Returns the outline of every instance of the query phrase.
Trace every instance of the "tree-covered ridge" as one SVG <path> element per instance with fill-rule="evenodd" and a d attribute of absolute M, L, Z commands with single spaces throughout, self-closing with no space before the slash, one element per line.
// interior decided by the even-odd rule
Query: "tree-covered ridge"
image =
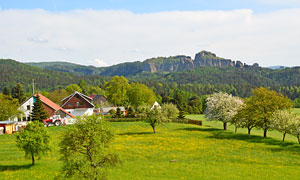
<path fill-rule="evenodd" d="M 239 61 L 234 61 L 216 56 L 216 54 L 206 51 L 201 51 L 195 55 L 195 58 L 193 59 L 189 56 L 181 55 L 166 57 L 160 57 L 150 58 L 143 61 L 129 62 L 119 64 L 107 67 L 84 66 L 78 64 L 63 62 L 51 62 L 31 63 L 27 63 L 30 65 L 44 68 L 44 69 L 60 71 L 65 72 L 69 72 L 81 75 L 89 75 L 124 76 L 132 76 L 142 72 L 178 72 L 186 70 L 190 70 L 199 67 L 207 66 L 216 67 L 234 67 L 241 68 L 258 67 L 258 64 L 254 64 L 253 66 L 246 65 Z"/>
<path fill-rule="evenodd" d="M 73 63 L 57 61 L 55 62 L 37 62 L 25 63 L 31 66 L 33 66 L 43 68 L 49 70 L 59 71 L 64 72 L 68 72 L 80 75 L 97 75 L 101 73 L 101 69 L 93 66 L 86 66 Z"/>
<path fill-rule="evenodd" d="M 34 79 L 36 88 L 39 90 L 52 90 L 57 88 L 60 86 L 66 86 L 70 84 L 77 84 L 81 80 L 85 80 L 88 84 L 98 85 L 103 84 L 104 80 L 109 78 L 101 76 L 82 76 L 74 74 L 64 72 L 48 70 L 42 69 L 44 68 L 35 67 L 9 59 L 0 59 L 0 87 L 2 90 L 5 86 L 12 87 L 17 83 L 21 83 L 26 91 L 30 91 L 32 88 L 32 80 Z"/>

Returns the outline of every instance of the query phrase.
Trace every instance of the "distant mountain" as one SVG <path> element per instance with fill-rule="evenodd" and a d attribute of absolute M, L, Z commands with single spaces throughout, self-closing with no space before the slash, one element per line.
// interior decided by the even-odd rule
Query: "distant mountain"
<path fill-rule="evenodd" d="M 283 69 L 287 67 L 284 66 L 270 66 L 266 68 L 273 69 L 275 70 L 276 69 Z"/>
<path fill-rule="evenodd" d="M 30 63 L 26 63 L 29 65 L 43 68 L 48 70 L 52 70 L 73 73 L 81 75 L 98 75 L 113 76 L 118 75 L 129 76 L 133 76 L 139 73 L 144 72 L 178 72 L 186 70 L 190 70 L 199 67 L 209 66 L 210 67 L 225 67 L 248 68 L 252 66 L 246 64 L 239 61 L 233 61 L 229 59 L 221 58 L 210 52 L 206 51 L 202 51 L 196 54 L 194 61 L 191 57 L 183 55 L 174 56 L 166 57 L 160 57 L 148 59 L 142 62 L 137 61 L 135 62 L 122 63 L 108 67 L 103 67 L 99 68 L 92 66 L 85 66 L 72 63 L 60 62 L 52 62 Z M 258 64 L 254 64 L 253 67 L 258 67 Z"/>

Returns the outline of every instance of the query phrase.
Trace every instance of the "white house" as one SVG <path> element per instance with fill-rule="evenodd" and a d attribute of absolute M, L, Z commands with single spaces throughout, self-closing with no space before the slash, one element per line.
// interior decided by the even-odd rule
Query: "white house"
<path fill-rule="evenodd" d="M 94 108 L 94 104 L 92 102 L 93 99 L 88 96 L 85 95 L 76 91 L 74 91 L 74 93 L 68 96 L 62 100 L 62 105 L 60 106 L 68 112 L 75 116 L 92 115 L 93 113 Z"/>

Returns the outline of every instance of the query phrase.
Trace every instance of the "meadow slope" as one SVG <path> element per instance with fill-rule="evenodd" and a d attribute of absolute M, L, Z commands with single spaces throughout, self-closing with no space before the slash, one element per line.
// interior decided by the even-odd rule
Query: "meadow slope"
<path fill-rule="evenodd" d="M 299 179 L 300 175 L 300 146 L 294 141 L 295 137 L 289 137 L 287 142 L 281 143 L 281 134 L 276 132 L 272 132 L 275 136 L 271 138 L 262 138 L 261 134 L 249 136 L 241 131 L 242 133 L 235 134 L 231 131 L 223 131 L 217 127 L 222 124 L 215 122 L 208 122 L 204 121 L 204 126 L 171 123 L 158 127 L 158 134 L 152 134 L 151 127 L 145 122 L 118 122 L 112 123 L 112 127 L 116 134 L 115 139 L 112 145 L 112 150 L 118 153 L 122 159 L 122 163 L 116 167 L 109 169 L 109 179 L 133 179 L 137 180 L 152 179 L 262 179 Z M 62 133 L 67 127 L 49 127 L 48 129 L 52 139 L 51 143 L 53 148 L 49 156 L 37 161 L 36 166 L 30 166 L 30 160 L 24 159 L 24 154 L 17 149 L 15 145 L 15 135 L 4 135 L 0 136 L 0 179 L 52 179 L 58 174 L 61 167 L 59 160 L 58 146 Z M 190 118 L 203 119 L 203 116 L 189 116 Z M 259 130 L 255 130 L 257 134 L 259 134 Z"/>

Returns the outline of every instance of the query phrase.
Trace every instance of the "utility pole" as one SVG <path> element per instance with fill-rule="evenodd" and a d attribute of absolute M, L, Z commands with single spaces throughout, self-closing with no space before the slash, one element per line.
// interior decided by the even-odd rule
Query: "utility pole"
<path fill-rule="evenodd" d="M 34 79 L 32 79 L 32 93 L 34 96 L 35 90 L 35 86 L 34 88 L 35 84 L 36 84 L 38 83 L 34 83 Z"/>

